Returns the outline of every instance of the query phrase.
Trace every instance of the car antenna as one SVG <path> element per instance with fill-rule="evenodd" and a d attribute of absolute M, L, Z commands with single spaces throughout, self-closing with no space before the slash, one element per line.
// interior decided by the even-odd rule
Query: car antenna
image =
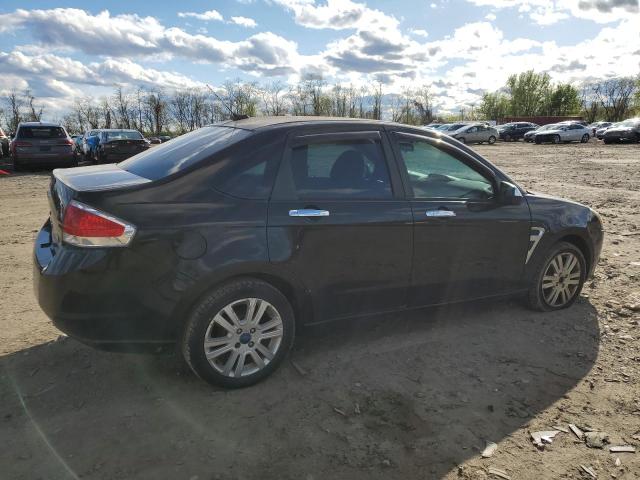
<path fill-rule="evenodd" d="M 206 86 L 209 90 L 224 107 L 228 110 L 232 120 L 235 121 L 241 120 L 250 118 L 249 117 L 249 116 L 245 114 L 238 114 L 234 113 L 230 107 L 224 103 L 220 97 L 213 89 L 209 84 L 205 84 Z"/>

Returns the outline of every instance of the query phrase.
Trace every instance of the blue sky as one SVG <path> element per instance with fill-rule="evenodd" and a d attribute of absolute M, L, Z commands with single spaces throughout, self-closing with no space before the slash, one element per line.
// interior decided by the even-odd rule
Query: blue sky
<path fill-rule="evenodd" d="M 109 94 L 116 85 L 133 90 L 139 85 L 161 89 L 201 88 L 206 84 L 216 86 L 234 78 L 265 83 L 276 80 L 292 84 L 306 75 L 321 75 L 329 83 L 364 85 L 381 82 L 388 93 L 429 84 L 439 110 L 450 111 L 478 102 L 482 92 L 499 89 L 510 74 L 529 69 L 549 72 L 556 81 L 580 82 L 620 75 L 637 75 L 640 71 L 640 18 L 638 0 L 395 0 L 240 0 L 159 2 L 115 0 L 100 8 L 87 1 L 26 1 L 3 0 L 0 10 L 0 94 L 29 88 L 51 109 L 62 111 L 81 96 Z"/>

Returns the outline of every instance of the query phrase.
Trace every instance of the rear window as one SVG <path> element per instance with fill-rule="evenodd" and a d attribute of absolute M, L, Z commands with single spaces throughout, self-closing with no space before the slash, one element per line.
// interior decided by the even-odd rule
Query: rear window
<path fill-rule="evenodd" d="M 62 127 L 45 127 L 35 126 L 33 127 L 27 126 L 23 127 L 20 127 L 18 134 L 18 138 L 23 139 L 27 138 L 32 139 L 43 139 L 62 138 L 66 138 L 67 134 Z"/>
<path fill-rule="evenodd" d="M 106 140 L 139 140 L 143 138 L 139 132 L 135 131 L 115 131 L 113 132 L 105 132 Z"/>
<path fill-rule="evenodd" d="M 136 175 L 152 180 L 157 180 L 181 171 L 250 136 L 251 132 L 231 127 L 213 126 L 204 127 L 176 138 L 171 141 L 153 147 L 148 150 L 118 164 L 119 167 Z"/>

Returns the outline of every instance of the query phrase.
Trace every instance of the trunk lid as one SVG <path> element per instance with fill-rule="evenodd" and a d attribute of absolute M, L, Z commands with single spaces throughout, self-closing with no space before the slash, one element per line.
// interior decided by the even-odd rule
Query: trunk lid
<path fill-rule="evenodd" d="M 65 210 L 70 201 L 75 199 L 82 201 L 82 194 L 90 192 L 113 191 L 149 183 L 149 180 L 119 168 L 116 164 L 70 168 L 66 169 L 54 169 L 48 192 L 48 198 L 50 209 L 50 218 L 53 243 L 58 244 L 62 241 L 62 221 Z"/>
<path fill-rule="evenodd" d="M 145 149 L 147 144 L 144 139 L 135 140 L 137 139 L 118 139 L 116 140 L 111 140 L 107 141 L 104 145 L 105 151 L 109 153 L 128 154 L 133 153 L 137 153 Z"/>

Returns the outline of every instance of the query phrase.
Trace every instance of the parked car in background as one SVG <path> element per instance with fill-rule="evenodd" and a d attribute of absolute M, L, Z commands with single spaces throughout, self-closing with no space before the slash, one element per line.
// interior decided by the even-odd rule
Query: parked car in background
<path fill-rule="evenodd" d="M 600 121 L 588 125 L 588 128 L 590 128 L 592 132 L 592 136 L 595 137 L 596 135 L 597 130 L 606 128 L 612 125 L 612 122 Z"/>
<path fill-rule="evenodd" d="M 437 129 L 443 125 L 442 123 L 430 123 L 432 124 L 424 125 L 424 128 L 432 129 L 433 130 Z"/>
<path fill-rule="evenodd" d="M 526 133 L 539 127 L 537 124 L 526 122 L 514 122 L 501 125 L 497 127 L 500 139 L 506 141 L 516 141 L 523 138 Z"/>
<path fill-rule="evenodd" d="M 10 148 L 14 170 L 19 171 L 27 165 L 36 166 L 72 167 L 77 166 L 78 161 L 73 141 L 61 124 L 41 122 L 21 122 L 18 126 L 16 133 L 10 144 Z"/>
<path fill-rule="evenodd" d="M 71 137 L 74 142 L 74 146 L 75 150 L 78 155 L 83 155 L 83 149 L 82 145 L 83 139 L 83 135 L 81 134 L 77 134 L 75 135 L 71 135 Z"/>
<path fill-rule="evenodd" d="M 153 136 L 155 137 L 149 137 L 148 140 L 150 143 L 151 144 L 161 144 L 162 142 L 162 140 L 158 137 L 157 137 Z"/>
<path fill-rule="evenodd" d="M 606 132 L 607 129 L 613 127 L 617 125 L 617 123 L 612 123 L 611 125 L 597 129 L 596 132 L 595 137 L 600 140 L 602 140 L 605 132 Z"/>
<path fill-rule="evenodd" d="M 534 136 L 534 140 L 536 144 L 545 143 L 555 143 L 555 144 L 574 141 L 584 143 L 588 142 L 591 137 L 590 129 L 586 126 L 579 123 L 565 123 L 556 124 L 554 128 L 536 133 Z"/>
<path fill-rule="evenodd" d="M 84 161 L 92 161 L 95 157 L 95 151 L 97 146 L 98 140 L 98 135 L 101 130 L 99 129 L 93 129 L 84 133 L 82 143 L 82 150 L 84 157 Z"/>
<path fill-rule="evenodd" d="M 640 118 L 633 118 L 618 123 L 606 129 L 603 133 L 603 140 L 605 144 L 625 142 L 640 142 Z"/>
<path fill-rule="evenodd" d="M 168 135 L 162 135 L 159 137 L 162 143 L 166 142 L 174 138 Z"/>
<path fill-rule="evenodd" d="M 525 133 L 523 140 L 526 142 L 534 142 L 534 138 L 537 133 L 541 133 L 555 128 L 560 124 L 549 124 L 541 126 L 535 130 L 531 130 Z"/>
<path fill-rule="evenodd" d="M 6 135 L 4 131 L 0 127 L 0 157 L 7 156 L 9 155 L 9 147 L 10 139 L 8 135 Z"/>
<path fill-rule="evenodd" d="M 450 136 L 464 143 L 483 143 L 494 144 L 498 136 L 498 132 L 495 128 L 483 123 L 472 124 L 466 125 L 451 133 Z"/>
<path fill-rule="evenodd" d="M 115 349 L 174 343 L 199 378 L 228 387 L 245 387 L 264 379 L 277 368 L 292 347 L 296 329 L 314 323 L 501 295 L 522 295 L 535 310 L 553 311 L 569 307 L 579 297 L 584 281 L 592 275 L 602 248 L 603 232 L 600 216 L 584 205 L 526 191 L 482 156 L 453 139 L 421 128 L 385 122 L 307 117 L 261 117 L 203 127 L 120 163 L 55 171 L 49 187 L 49 217 L 36 237 L 34 248 L 34 285 L 39 304 L 59 329 L 93 346 Z"/>
<path fill-rule="evenodd" d="M 150 144 L 139 131 L 128 129 L 102 129 L 98 135 L 98 141 L 96 146 L 94 159 L 96 163 L 109 163 L 121 161 L 148 149 Z"/>

